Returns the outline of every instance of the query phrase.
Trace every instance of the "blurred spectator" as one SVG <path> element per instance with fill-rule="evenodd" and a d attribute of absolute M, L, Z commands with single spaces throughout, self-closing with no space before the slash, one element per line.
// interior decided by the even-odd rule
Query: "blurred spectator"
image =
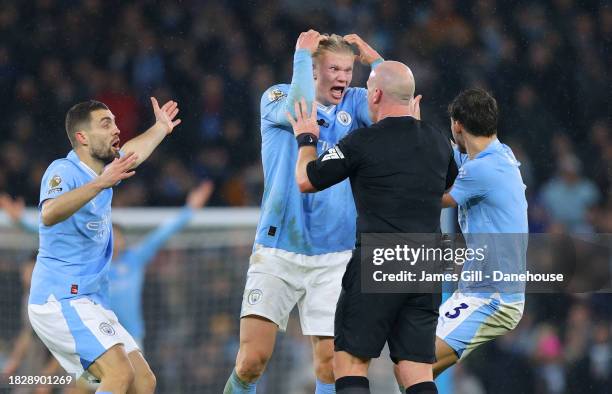
<path fill-rule="evenodd" d="M 582 166 L 579 160 L 575 156 L 566 154 L 559 159 L 559 175 L 546 183 L 542 189 L 542 201 L 548 210 L 552 220 L 565 226 L 568 231 L 574 233 L 586 233 L 594 231 L 587 221 L 587 211 L 599 201 L 600 195 L 593 182 L 581 175 Z"/>
<path fill-rule="evenodd" d="M 409 63 L 413 68 L 425 97 L 423 115 L 447 129 L 445 105 L 460 89 L 473 85 L 486 86 L 499 100 L 501 111 L 500 136 L 524 147 L 523 169 L 531 194 L 558 171 L 550 144 L 558 130 L 566 130 L 589 175 L 608 199 L 611 147 L 606 112 L 609 108 L 611 53 L 612 11 L 605 3 L 558 0 L 510 3 L 493 0 L 416 2 L 406 6 L 397 0 L 381 2 L 340 0 L 333 2 L 272 1 L 265 4 L 238 2 L 201 2 L 152 6 L 143 0 L 126 3 L 95 1 L 72 3 L 53 1 L 5 3 L 0 8 L 0 32 L 4 38 L 0 48 L 0 103 L 14 118 L 0 119 L 0 126 L 12 132 L 3 134 L 0 145 L 12 151 L 0 159 L 0 184 L 16 188 L 15 193 L 24 193 L 28 204 L 37 204 L 37 188 L 15 184 L 15 176 L 36 175 L 31 169 L 70 149 L 62 140 L 64 111 L 76 102 L 94 97 L 107 103 L 117 114 L 123 142 L 129 139 L 149 121 L 140 115 L 139 104 L 155 91 L 181 102 L 183 124 L 164 152 L 164 161 L 153 158 L 145 171 L 156 178 L 137 187 L 149 205 L 179 204 L 181 200 L 173 197 L 175 171 L 164 168 L 166 160 L 182 162 L 182 172 L 209 172 L 222 181 L 214 199 L 214 205 L 252 204 L 260 198 L 236 198 L 244 174 L 259 163 L 258 98 L 273 81 L 289 79 L 294 45 L 299 32 L 312 27 L 324 32 L 348 33 L 356 32 L 382 49 L 384 56 Z M 15 157 L 15 148 L 39 159 L 7 163 Z M 363 83 L 368 73 L 356 64 L 354 84 Z M 138 205 L 144 203 L 135 198 L 121 200 L 123 204 Z M 156 193 L 160 185 L 169 185 L 169 192 Z"/>
<path fill-rule="evenodd" d="M 218 185 L 211 202 L 220 206 L 260 205 L 263 180 L 260 161 L 259 107 L 261 94 L 275 81 L 289 81 L 295 42 L 300 32 L 311 28 L 330 33 L 358 33 L 389 58 L 408 63 L 416 74 L 418 92 L 424 93 L 422 117 L 448 130 L 447 104 L 459 90 L 477 84 L 491 89 L 500 106 L 499 138 L 513 147 L 528 187 L 530 232 L 612 232 L 612 139 L 610 97 L 612 61 L 612 6 L 604 1 L 546 0 L 511 2 L 498 0 L 372 1 L 337 0 L 331 1 L 274 0 L 266 2 L 211 1 L 199 2 L 101 1 L 64 2 L 55 0 L 20 2 L 0 0 L 0 103 L 6 115 L 0 119 L 0 190 L 25 197 L 27 205 L 38 205 L 41 173 L 52 159 L 69 151 L 64 135 L 64 114 L 72 104 L 94 97 L 107 103 L 117 115 L 123 143 L 149 124 L 138 108 L 152 94 L 181 102 L 183 124 L 141 170 L 141 179 L 126 182 L 116 189 L 116 206 L 181 205 L 185 194 L 198 178 L 209 177 Z M 527 311 L 518 329 L 483 349 L 482 356 L 458 371 L 457 392 L 534 393 L 607 393 L 611 383 L 610 294 L 579 298 L 559 293 L 527 295 Z M 203 253 L 165 252 L 161 258 L 180 260 L 183 264 L 153 265 L 147 277 L 145 312 L 152 366 L 158 374 L 160 392 L 198 391 L 218 392 L 223 383 L 214 379 L 220 368 L 229 369 L 238 329 L 235 323 L 228 325 L 226 312 L 238 313 L 241 295 L 228 299 L 233 284 L 243 280 L 243 265 L 250 255 L 248 249 L 229 249 L 231 256 L 220 257 L 216 249 Z M 295 361 L 308 347 L 289 332 L 281 351 Z M 355 64 L 353 86 L 364 83 L 368 70 Z M 273 388 L 275 379 L 283 379 L 286 365 L 279 365 L 267 384 Z M 220 362 L 215 365 L 197 365 L 206 357 Z M 184 299 L 205 301 L 185 308 Z M 11 282 L 3 272 L 3 284 Z M 186 362 L 182 349 L 189 349 Z M 301 376 L 297 365 L 293 374 Z"/>

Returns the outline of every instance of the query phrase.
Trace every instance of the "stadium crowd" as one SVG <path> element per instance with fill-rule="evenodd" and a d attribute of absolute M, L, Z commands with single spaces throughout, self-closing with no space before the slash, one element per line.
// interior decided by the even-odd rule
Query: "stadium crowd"
<path fill-rule="evenodd" d="M 217 186 L 211 204 L 219 206 L 259 206 L 263 184 L 259 151 L 259 98 L 265 89 L 278 81 L 289 81 L 295 41 L 300 31 L 313 27 L 323 32 L 358 33 L 385 57 L 408 63 L 415 75 L 424 118 L 448 129 L 447 104 L 460 89 L 478 85 L 491 91 L 500 105 L 499 139 L 511 146 L 519 160 L 528 195 L 530 230 L 536 233 L 612 233 L 612 126 L 611 122 L 612 6 L 607 2 L 562 0 L 515 2 L 480 0 L 456 2 L 451 0 L 420 1 L 276 0 L 263 2 L 176 2 L 83 0 L 79 2 L 40 0 L 29 2 L 0 1 L 0 103 L 4 115 L 0 119 L 0 191 L 24 197 L 28 205 L 37 205 L 42 173 L 52 159 L 70 150 L 63 130 L 63 115 L 72 104 L 91 97 L 107 103 L 116 116 L 123 142 L 150 124 L 148 96 L 155 95 L 161 103 L 171 98 L 181 103 L 183 125 L 140 170 L 140 175 L 116 189 L 115 206 L 161 206 L 182 204 L 187 191 L 202 178 L 212 178 Z M 455 393 L 605 393 L 612 381 L 612 305 L 609 295 L 528 295 L 525 315 L 517 330 L 485 347 L 473 359 L 457 368 Z M 161 389 L 191 384 L 219 393 L 231 366 L 236 344 L 240 286 L 249 251 L 237 250 L 234 257 L 236 270 L 203 282 L 199 279 L 223 272 L 220 255 L 202 264 L 200 256 L 186 256 L 167 251 L 157 259 L 182 260 L 178 265 L 154 264 L 147 276 L 145 303 L 148 330 L 146 344 L 153 368 L 157 370 Z M 221 311 L 195 323 L 190 318 L 207 314 L 181 309 L 183 293 Z M 290 334 L 283 339 L 288 357 L 309 350 Z M 356 65 L 353 86 L 363 86 L 368 68 Z M 200 363 L 215 358 L 219 363 Z M 164 335 L 171 331 L 182 335 Z"/>

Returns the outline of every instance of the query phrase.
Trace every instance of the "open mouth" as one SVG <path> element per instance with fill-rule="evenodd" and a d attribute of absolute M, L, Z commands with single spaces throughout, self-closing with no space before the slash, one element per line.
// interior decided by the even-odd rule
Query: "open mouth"
<path fill-rule="evenodd" d="M 342 98 L 343 93 L 345 89 L 345 87 L 343 86 L 335 86 L 331 88 L 331 94 L 333 98 L 338 99 L 338 100 Z"/>
<path fill-rule="evenodd" d="M 119 149 L 120 151 L 120 139 L 116 139 L 112 144 L 112 148 L 118 151 Z"/>

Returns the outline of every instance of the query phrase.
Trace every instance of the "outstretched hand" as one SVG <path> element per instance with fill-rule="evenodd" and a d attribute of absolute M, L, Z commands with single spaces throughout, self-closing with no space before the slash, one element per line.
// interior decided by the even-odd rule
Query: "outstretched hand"
<path fill-rule="evenodd" d="M 360 37 L 356 34 L 348 34 L 343 37 L 348 43 L 356 46 L 359 52 L 357 57 L 362 64 L 366 65 L 370 65 L 378 59 L 382 59 L 379 53 L 375 50 Z"/>
<path fill-rule="evenodd" d="M 23 198 L 19 197 L 20 198 L 12 199 L 7 193 L 2 193 L 0 196 L 0 209 L 4 210 L 13 222 L 17 222 L 21 220 L 24 213 L 25 205 Z"/>
<path fill-rule="evenodd" d="M 310 114 L 309 115 L 306 101 L 303 97 L 298 104 L 297 100 L 294 105 L 296 118 L 294 119 L 291 113 L 287 112 L 287 118 L 293 129 L 295 136 L 305 133 L 311 133 L 318 137 L 320 129 L 317 120 L 317 113 L 316 102 L 313 102 Z"/>
<path fill-rule="evenodd" d="M 178 103 L 171 100 L 167 102 L 160 108 L 158 102 L 155 97 L 151 97 L 151 102 L 153 107 L 156 123 L 162 125 L 166 129 L 166 133 L 170 134 L 176 126 L 180 124 L 182 120 L 178 119 L 174 120 L 179 112 Z"/>
<path fill-rule="evenodd" d="M 187 205 L 193 209 L 199 209 L 206 205 L 214 189 L 214 183 L 208 180 L 201 183 L 193 189 L 192 189 L 187 198 Z"/>
<path fill-rule="evenodd" d="M 137 162 L 138 157 L 135 153 L 131 152 L 120 158 L 117 158 L 112 161 L 96 179 L 100 187 L 106 189 L 114 186 L 121 181 L 131 177 L 136 173 L 132 169 Z"/>

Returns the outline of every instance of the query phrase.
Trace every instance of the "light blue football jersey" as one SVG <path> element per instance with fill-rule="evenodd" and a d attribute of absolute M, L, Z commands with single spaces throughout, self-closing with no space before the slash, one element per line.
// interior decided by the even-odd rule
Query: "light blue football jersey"
<path fill-rule="evenodd" d="M 113 243 L 111 217 L 111 202 L 113 194 L 112 187 L 104 190 L 67 219 L 52 226 L 45 226 L 39 218 L 39 251 L 32 277 L 29 304 L 44 304 L 51 295 L 59 300 L 86 296 L 108 308 L 108 270 L 112 254 Z M 48 168 L 42 178 L 39 209 L 45 200 L 54 198 L 84 185 L 93 180 L 97 175 L 93 170 L 80 160 L 75 152 L 71 151 L 65 158 L 54 161 Z"/>
<path fill-rule="evenodd" d="M 256 244 L 304 255 L 317 255 L 353 249 L 355 242 L 355 226 L 356 212 L 349 181 L 346 180 L 321 192 L 309 194 L 301 194 L 295 180 L 295 170 L 298 148 L 292 129 L 286 119 L 287 97 L 290 85 L 286 84 L 279 84 L 268 89 L 261 98 L 261 114 L 262 158 L 264 174 L 264 191 L 260 217 L 255 240 Z M 319 104 L 317 117 L 324 123 L 320 129 L 320 137 L 317 149 L 317 156 L 335 146 L 345 135 L 354 130 L 371 124 L 367 107 L 367 90 L 362 88 L 348 88 L 340 104 L 326 107 Z"/>
<path fill-rule="evenodd" d="M 185 227 L 195 212 L 190 206 L 185 206 L 178 215 L 151 232 L 140 242 L 136 245 L 128 248 L 111 263 L 109 272 L 110 284 L 110 302 L 111 308 L 118 318 L 122 326 L 139 342 L 143 341 L 145 327 L 142 309 L 142 290 L 145 279 L 146 268 L 153 260 L 159 250 L 168 239 Z"/>
<path fill-rule="evenodd" d="M 480 270 L 484 273 L 483 281 L 474 282 L 460 281 L 459 290 L 469 292 L 479 291 L 488 292 L 498 292 L 506 294 L 523 291 L 524 287 L 515 282 L 510 283 L 493 281 L 492 271 L 499 270 L 505 273 L 524 273 L 526 268 L 527 235 L 528 231 L 527 204 L 524 185 L 519 169 L 520 164 L 509 147 L 495 139 L 481 152 L 470 160 L 467 155 L 459 153 L 455 147 L 455 159 L 460 170 L 449 195 L 458 203 L 459 224 L 467 242 L 467 247 L 472 249 L 485 248 L 485 261 L 472 260 L 465 263 L 463 270 Z"/>

